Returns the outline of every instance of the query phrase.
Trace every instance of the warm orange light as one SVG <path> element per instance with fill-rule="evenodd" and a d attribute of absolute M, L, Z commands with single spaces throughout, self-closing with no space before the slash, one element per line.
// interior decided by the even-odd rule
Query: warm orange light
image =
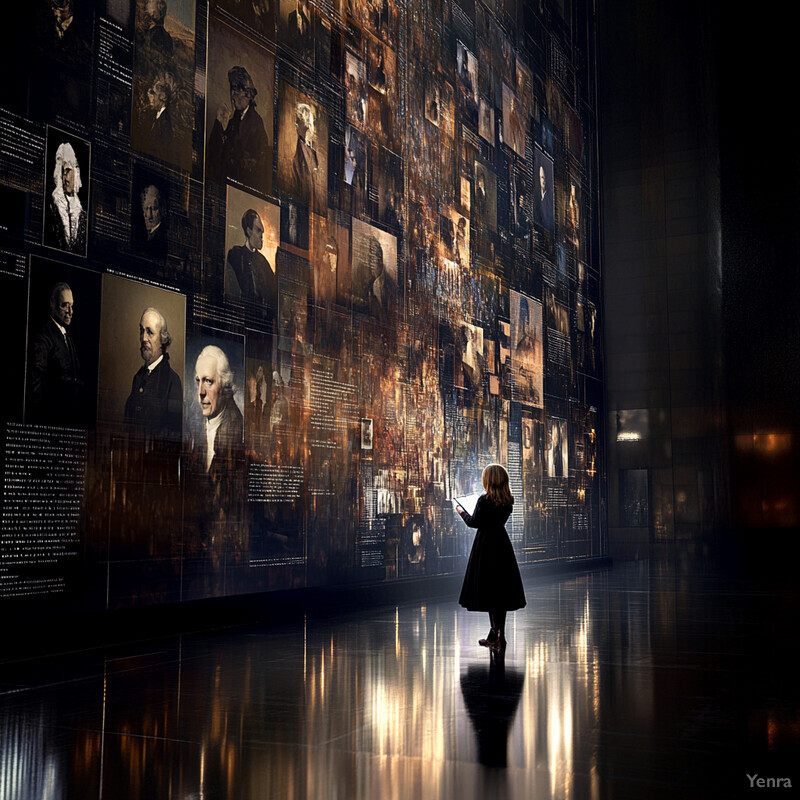
<path fill-rule="evenodd" d="M 773 432 L 768 433 L 740 434 L 735 436 L 735 448 L 741 452 L 752 451 L 761 455 L 773 456 L 789 452 L 792 448 L 792 434 Z"/>

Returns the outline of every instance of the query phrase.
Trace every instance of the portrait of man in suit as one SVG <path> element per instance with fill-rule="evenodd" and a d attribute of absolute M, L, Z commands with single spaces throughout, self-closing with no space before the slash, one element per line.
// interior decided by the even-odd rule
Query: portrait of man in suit
<path fill-rule="evenodd" d="M 243 454 L 243 416 L 234 399 L 234 374 L 225 351 L 215 345 L 207 345 L 200 353 L 195 364 L 195 383 L 198 406 L 203 419 L 203 435 L 198 444 L 198 452 L 203 472 L 213 480 L 219 482 L 241 461 Z"/>
<path fill-rule="evenodd" d="M 493 171 L 483 162 L 476 160 L 474 164 L 474 199 L 475 221 L 486 228 L 493 231 L 497 229 L 497 178 Z"/>
<path fill-rule="evenodd" d="M 366 185 L 366 150 L 361 135 L 355 128 L 348 126 L 345 133 L 345 154 L 344 177 L 346 183 L 353 187 L 354 193 L 363 193 Z"/>
<path fill-rule="evenodd" d="M 313 108 L 307 103 L 301 102 L 296 105 L 295 112 L 295 127 L 297 134 L 295 153 L 292 165 L 293 178 L 301 201 L 310 208 L 316 208 L 315 196 L 317 189 L 317 176 L 319 165 L 317 153 L 314 147 L 315 141 L 315 117 Z"/>
<path fill-rule="evenodd" d="M 178 84 L 174 74 L 164 71 L 157 74 L 147 92 L 149 107 L 142 115 L 142 124 L 145 134 L 141 143 L 142 149 L 146 152 L 167 161 L 174 162 L 177 156 L 177 144 L 173 114 L 174 103 L 178 90 Z"/>
<path fill-rule="evenodd" d="M 304 251 L 309 248 L 309 218 L 308 211 L 305 207 L 291 201 L 282 205 L 280 211 L 280 237 L 282 243 Z"/>
<path fill-rule="evenodd" d="M 368 234 L 366 240 L 361 243 L 364 255 L 357 277 L 358 282 L 356 306 L 383 324 L 390 324 L 397 312 L 398 296 L 398 287 L 395 278 L 387 268 L 383 245 L 374 234 Z"/>
<path fill-rule="evenodd" d="M 195 112 L 193 98 L 195 55 L 195 6 L 184 0 L 136 0 L 133 15 L 135 26 L 130 137 L 133 149 L 188 171 L 192 162 L 192 134 Z"/>
<path fill-rule="evenodd" d="M 288 2 L 284 0 L 283 7 L 289 6 L 293 9 L 287 15 L 284 30 L 287 43 L 306 61 L 310 60 L 313 54 L 313 31 L 311 23 L 311 14 L 309 0 L 292 0 Z"/>
<path fill-rule="evenodd" d="M 511 308 L 514 315 L 512 349 L 512 362 L 518 399 L 538 407 L 542 406 L 543 378 L 542 309 L 540 303 L 519 293 L 511 291 Z"/>
<path fill-rule="evenodd" d="M 237 386 L 236 377 L 245 375 L 243 344 L 205 334 L 188 344 L 184 399 L 190 451 L 185 461 L 187 499 L 185 520 L 186 528 L 186 552 L 198 558 L 197 567 L 206 574 L 207 591 L 217 593 L 228 569 L 246 557 L 249 535 L 244 513 L 246 497 L 244 418 L 242 409 L 247 401 L 241 390 L 248 391 L 247 381 L 243 376 L 244 387 Z"/>
<path fill-rule="evenodd" d="M 269 192 L 271 187 L 272 152 L 270 140 L 262 118 L 257 109 L 256 98 L 258 91 L 249 72 L 244 66 L 236 65 L 229 69 L 228 78 L 230 89 L 230 108 L 225 102 L 219 106 L 208 144 L 207 171 L 210 178 L 220 183 L 224 182 L 226 178 L 253 188 L 263 193 Z"/>
<path fill-rule="evenodd" d="M 235 298 L 263 306 L 268 318 L 274 320 L 277 312 L 277 281 L 275 272 L 266 257 L 261 252 L 264 246 L 264 224 L 257 211 L 251 208 L 245 211 L 241 220 L 241 226 L 244 237 L 244 244 L 232 246 L 228 252 L 225 265 L 224 288 L 226 298 Z"/>
<path fill-rule="evenodd" d="M 173 58 L 175 48 L 173 39 L 165 27 L 168 8 L 166 0 L 144 0 L 144 12 L 142 16 L 145 21 L 144 29 L 140 36 L 140 44 L 148 50 L 151 58 L 157 57 L 165 62 Z"/>
<path fill-rule="evenodd" d="M 301 205 L 306 207 L 309 213 L 326 215 L 328 202 L 328 118 L 325 108 L 287 82 L 281 82 L 279 89 L 279 101 L 277 178 L 279 190 Z"/>
<path fill-rule="evenodd" d="M 147 440 L 180 440 L 182 428 L 182 387 L 180 378 L 170 366 L 168 348 L 172 340 L 165 317 L 157 308 L 149 307 L 143 311 L 139 324 L 139 349 L 143 364 L 133 377 L 131 390 L 124 407 L 124 421 L 132 433 Z"/>
<path fill-rule="evenodd" d="M 169 213 L 166 191 L 156 183 L 148 182 L 139 190 L 140 216 L 136 229 L 139 249 L 148 256 L 162 261 L 167 256 L 167 234 L 169 222 Z"/>
<path fill-rule="evenodd" d="M 234 526 L 227 524 L 241 517 L 245 498 L 244 471 L 245 458 L 244 439 L 244 417 L 235 399 L 237 388 L 234 382 L 235 374 L 227 353 L 218 345 L 210 344 L 201 349 L 194 364 L 195 404 L 194 419 L 199 415 L 199 427 L 195 427 L 191 466 L 191 481 L 196 497 L 193 507 L 198 515 L 199 545 L 210 559 L 210 564 L 216 572 L 226 562 L 242 560 L 248 547 L 247 525 L 243 522 Z"/>
<path fill-rule="evenodd" d="M 74 308 L 73 291 L 66 282 L 58 282 L 51 288 L 49 300 L 49 315 L 34 336 L 30 348 L 27 375 L 27 417 L 29 422 L 56 424 L 76 424 L 83 420 L 86 400 L 78 352 L 69 329 L 73 320 Z"/>
<path fill-rule="evenodd" d="M 553 165 L 551 161 L 537 152 L 535 164 L 535 171 L 537 178 L 537 189 L 535 193 L 534 210 L 534 221 L 552 233 L 554 225 L 553 171 Z"/>

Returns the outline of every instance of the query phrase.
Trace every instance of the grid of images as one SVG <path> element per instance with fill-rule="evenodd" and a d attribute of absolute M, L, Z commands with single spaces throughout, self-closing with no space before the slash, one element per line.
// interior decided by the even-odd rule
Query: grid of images
<path fill-rule="evenodd" d="M 481 469 L 494 461 L 508 466 L 516 505 L 507 527 L 521 563 L 602 556 L 602 365 L 595 117 L 586 33 L 592 27 L 589 4 L 486 0 L 342 0 L 327 4 L 298 0 L 95 0 L 42 0 L 36 5 L 24 87 L 2 90 L 0 124 L 19 143 L 0 154 L 0 189 L 9 222 L 1 228 L 0 282 L 16 309 L 11 366 L 18 378 L 5 414 L 3 521 L 23 548 L 0 541 L 0 602 L 55 597 L 89 608 L 118 608 L 299 587 L 398 580 L 462 571 L 472 539 L 449 500 L 479 490 Z M 11 479 L 23 462 L 33 466 L 25 486 Z M 44 519 L 31 519 L 42 506 L 55 510 Z"/>

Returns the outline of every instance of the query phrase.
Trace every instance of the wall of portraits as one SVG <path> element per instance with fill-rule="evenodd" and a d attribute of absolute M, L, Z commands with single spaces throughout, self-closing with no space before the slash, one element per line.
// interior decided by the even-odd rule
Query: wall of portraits
<path fill-rule="evenodd" d="M 0 604 L 98 610 L 321 585 L 362 584 L 461 572 L 474 535 L 453 511 L 452 498 L 479 490 L 482 467 L 497 460 L 507 466 L 516 503 L 507 527 L 521 564 L 604 556 L 602 360 L 593 14 L 585 0 L 128 0 L 32 0 L 23 40 L 1 52 L 10 80 L 0 89 L 0 282 L 9 314 L 1 440 Z"/>

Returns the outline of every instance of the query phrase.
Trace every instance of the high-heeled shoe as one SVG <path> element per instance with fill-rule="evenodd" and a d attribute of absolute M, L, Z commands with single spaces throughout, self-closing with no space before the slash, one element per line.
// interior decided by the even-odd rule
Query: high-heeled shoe
<path fill-rule="evenodd" d="M 494 629 L 490 629 L 490 631 L 486 638 L 479 640 L 479 645 L 486 647 L 492 647 L 496 641 L 497 637 L 497 633 Z"/>
<path fill-rule="evenodd" d="M 502 630 L 495 630 L 495 638 L 493 642 L 489 644 L 492 650 L 497 653 L 504 652 L 507 644 L 503 634 Z"/>

